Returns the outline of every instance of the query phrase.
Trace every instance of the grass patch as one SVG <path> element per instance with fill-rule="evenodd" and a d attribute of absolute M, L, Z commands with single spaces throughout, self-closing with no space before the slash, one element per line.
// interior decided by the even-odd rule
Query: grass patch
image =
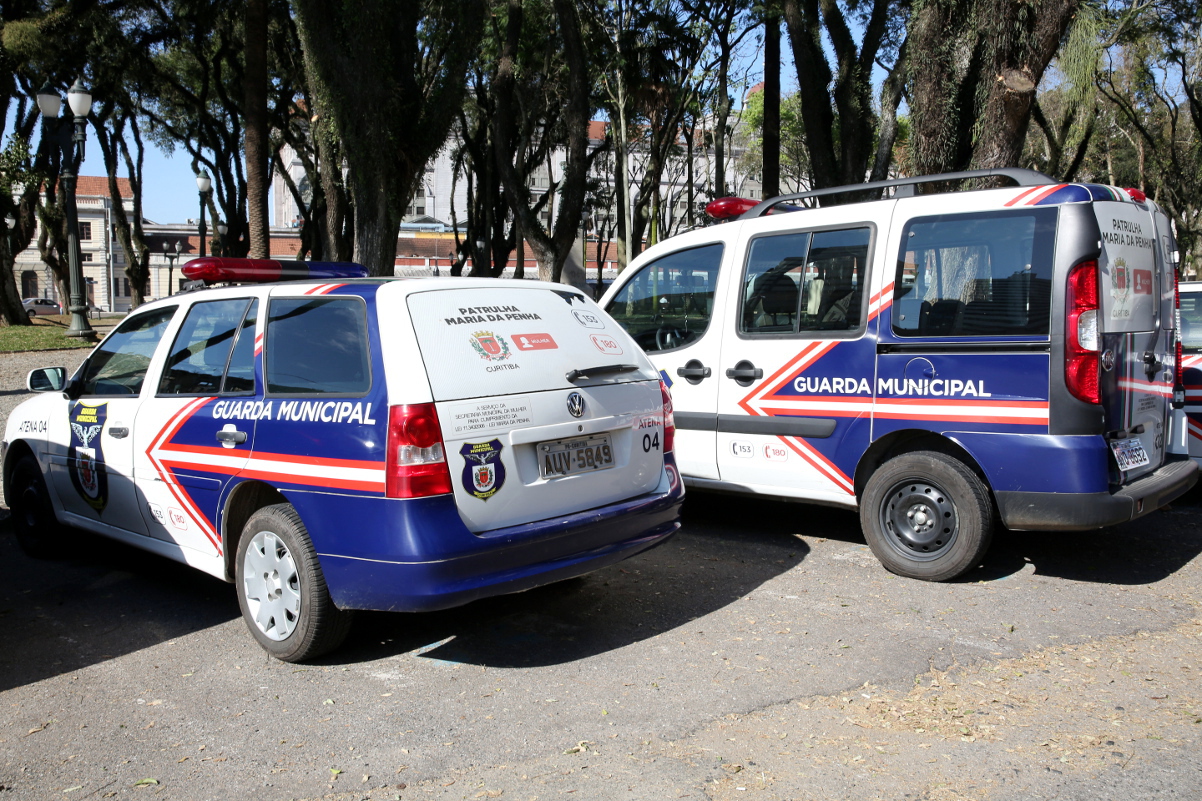
<path fill-rule="evenodd" d="M 8 326 L 0 327 L 0 353 L 48 350 L 68 348 L 91 348 L 93 344 L 64 336 L 70 321 L 70 315 L 56 316 L 35 316 L 32 326 Z"/>

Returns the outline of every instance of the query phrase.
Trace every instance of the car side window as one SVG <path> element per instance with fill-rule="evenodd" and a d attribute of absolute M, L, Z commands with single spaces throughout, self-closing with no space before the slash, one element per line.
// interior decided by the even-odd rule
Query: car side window
<path fill-rule="evenodd" d="M 891 326 L 896 334 L 904 336 L 972 336 L 1049 335 L 1056 208 L 1032 209 L 944 215 L 912 219 L 905 227 L 897 265 Z"/>
<path fill-rule="evenodd" d="M 867 226 L 847 229 L 789 233 L 758 237 L 750 244 L 744 277 L 739 331 L 744 334 L 799 334 L 818 331 L 851 331 L 860 327 L 871 231 Z"/>
<path fill-rule="evenodd" d="M 234 351 L 235 340 L 241 331 L 249 309 L 254 303 L 252 298 L 237 298 L 196 303 L 189 309 L 177 335 L 164 369 L 158 392 L 167 395 L 202 395 L 219 393 Z M 253 364 L 249 389 L 253 390 Z M 253 357 L 253 330 L 250 336 Z M 247 387 L 242 384 L 240 391 L 246 391 Z M 244 369 L 244 365 L 236 365 L 237 369 Z"/>
<path fill-rule="evenodd" d="M 266 336 L 266 379 L 268 392 L 280 394 L 325 394 L 364 395 L 371 389 L 370 353 L 365 304 L 360 298 L 275 298 L 269 303 Z"/>
<path fill-rule="evenodd" d="M 152 357 L 177 309 L 173 306 L 129 317 L 96 349 L 85 364 L 80 381 L 82 395 L 136 395 L 140 393 Z"/>
<path fill-rule="evenodd" d="M 723 244 L 717 243 L 680 251 L 662 257 L 641 267 L 633 279 L 626 283 L 605 309 L 632 337 L 645 351 L 652 352 L 674 349 L 697 341 L 707 330 L 712 314 L 715 288 L 723 254 Z"/>

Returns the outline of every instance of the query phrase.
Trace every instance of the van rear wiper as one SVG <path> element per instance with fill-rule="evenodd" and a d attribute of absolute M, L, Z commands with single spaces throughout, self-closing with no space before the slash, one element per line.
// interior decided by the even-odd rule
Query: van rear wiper
<path fill-rule="evenodd" d="M 639 365 L 629 364 L 615 364 L 577 370 L 573 369 L 566 374 L 566 381 L 573 383 L 580 379 L 612 374 L 631 372 L 640 370 Z"/>

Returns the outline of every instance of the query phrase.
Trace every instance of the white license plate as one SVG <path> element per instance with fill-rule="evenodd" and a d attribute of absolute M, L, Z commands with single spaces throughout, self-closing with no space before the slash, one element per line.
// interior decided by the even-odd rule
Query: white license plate
<path fill-rule="evenodd" d="M 601 434 L 569 439 L 538 443 L 537 450 L 541 477 L 546 478 L 592 472 L 614 466 L 614 457 L 609 435 Z"/>
<path fill-rule="evenodd" d="M 1109 444 L 1115 455 L 1119 468 L 1124 471 L 1148 465 L 1150 460 L 1139 437 L 1113 441 Z"/>

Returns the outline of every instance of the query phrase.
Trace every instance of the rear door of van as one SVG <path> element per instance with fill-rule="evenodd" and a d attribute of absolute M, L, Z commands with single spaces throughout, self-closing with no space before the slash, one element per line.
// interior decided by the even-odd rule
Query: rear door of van
<path fill-rule="evenodd" d="M 664 419 L 659 377 L 651 363 L 621 327 L 576 289 L 508 281 L 488 287 L 434 289 L 409 293 L 407 304 L 438 414 L 459 512 L 470 530 L 480 532 L 600 507 L 651 492 L 660 483 L 664 467 Z"/>
<path fill-rule="evenodd" d="M 1168 419 L 1173 388 L 1172 267 L 1162 255 L 1152 210 L 1140 203 L 1099 201 L 1093 204 L 1102 239 L 1098 278 L 1100 302 L 1099 326 L 1102 367 L 1100 389 L 1107 437 L 1120 473 L 1118 483 L 1125 483 L 1157 469 L 1164 462 Z"/>

